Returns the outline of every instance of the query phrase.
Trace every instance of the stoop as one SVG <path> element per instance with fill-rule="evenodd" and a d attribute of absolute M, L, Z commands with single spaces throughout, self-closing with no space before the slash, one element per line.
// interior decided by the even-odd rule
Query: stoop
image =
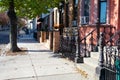
<path fill-rule="evenodd" d="M 98 66 L 99 52 L 91 52 L 91 57 L 84 57 L 84 63 L 78 63 L 77 62 L 76 67 L 79 72 L 84 78 L 84 80 L 99 80 L 98 76 L 96 76 L 96 69 Z"/>

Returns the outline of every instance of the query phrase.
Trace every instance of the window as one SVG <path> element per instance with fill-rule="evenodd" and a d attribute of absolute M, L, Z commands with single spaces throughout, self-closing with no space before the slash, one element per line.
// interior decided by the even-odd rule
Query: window
<path fill-rule="evenodd" d="M 74 7 L 73 12 L 73 18 L 72 25 L 73 27 L 77 27 L 77 15 L 78 11 L 77 13 L 78 0 L 73 0 L 73 9 Z"/>
<path fill-rule="evenodd" d="M 102 1 L 107 1 L 105 0 L 99 0 Z"/>
<path fill-rule="evenodd" d="M 79 4 L 78 3 L 78 0 L 75 0 L 75 5 Z"/>
<path fill-rule="evenodd" d="M 77 10 L 78 0 L 74 0 L 74 10 L 73 8 L 74 14 L 74 20 L 78 19 L 77 18 Z"/>
<path fill-rule="evenodd" d="M 84 16 L 89 16 L 89 0 L 84 0 Z"/>
<path fill-rule="evenodd" d="M 82 15 L 80 20 L 81 22 L 81 24 L 86 24 L 84 25 L 89 24 L 89 19 L 90 11 L 89 13 L 90 9 L 89 11 L 90 7 L 90 0 L 84 0 L 82 6 L 83 4 L 83 8 Z"/>
<path fill-rule="evenodd" d="M 106 18 L 107 6 L 107 1 L 105 0 L 100 0 L 100 23 L 106 23 Z"/>

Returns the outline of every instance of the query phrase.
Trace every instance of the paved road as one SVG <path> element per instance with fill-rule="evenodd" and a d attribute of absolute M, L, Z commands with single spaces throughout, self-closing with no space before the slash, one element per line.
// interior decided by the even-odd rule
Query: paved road
<path fill-rule="evenodd" d="M 2 54 L 5 48 L 9 42 L 9 31 L 0 31 L 0 56 Z"/>
<path fill-rule="evenodd" d="M 8 44 L 9 42 L 9 31 L 0 31 L 0 44 Z"/>

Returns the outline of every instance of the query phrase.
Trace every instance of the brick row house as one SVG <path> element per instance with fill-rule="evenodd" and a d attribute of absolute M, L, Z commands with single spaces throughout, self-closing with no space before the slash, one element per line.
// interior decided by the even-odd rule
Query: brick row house
<path fill-rule="evenodd" d="M 88 64 L 89 65 L 90 65 L 89 61 L 95 65 L 91 65 L 94 66 L 97 64 L 95 68 L 96 72 L 95 74 L 97 74 L 98 78 L 94 80 L 118 80 L 120 79 L 120 75 L 118 73 L 120 69 L 118 64 L 120 63 L 119 59 L 120 59 L 119 55 L 119 51 L 120 45 L 119 46 L 120 36 L 120 32 L 119 34 L 120 28 L 120 23 L 119 25 L 120 19 L 120 0 L 79 0 L 78 11 L 78 18 L 79 36 L 80 40 L 79 41 L 79 58 L 80 56 L 87 57 L 92 57 L 88 59 L 84 58 L 83 61 L 83 62 Z M 95 63 L 95 58 L 94 60 L 93 56 L 98 56 Z M 97 53 L 94 52 L 98 51 L 97 52 Z"/>
<path fill-rule="evenodd" d="M 47 44 L 45 45 L 50 49 L 54 51 L 52 52 L 57 52 L 58 51 L 59 43 L 58 40 L 59 42 L 59 36 L 58 38 L 59 34 L 59 14 L 57 6 L 56 8 L 50 9 L 49 10 L 50 12 L 49 13 L 40 15 L 37 21 L 38 25 L 37 24 L 38 29 L 36 30 L 38 30 L 37 35 L 37 39 L 39 42 L 43 42 Z M 56 40 L 58 43 L 58 44 L 56 44 Z M 57 45 L 57 47 L 55 46 Z"/>
<path fill-rule="evenodd" d="M 120 18 L 119 12 L 120 10 L 119 5 L 120 1 L 118 0 L 80 0 L 78 7 L 79 7 L 78 10 L 79 14 L 78 12 L 78 24 L 80 33 L 80 37 L 82 40 L 85 36 L 89 36 L 86 39 L 86 43 L 89 44 L 90 44 L 94 45 L 94 47 L 98 44 L 100 33 L 100 32 L 104 32 L 105 34 L 105 41 L 107 41 L 115 32 L 119 31 L 120 26 L 119 23 L 119 16 Z M 95 41 L 93 42 L 91 42 L 91 39 Z M 85 43 L 84 39 L 83 41 L 80 42 Z"/>
<path fill-rule="evenodd" d="M 44 28 L 45 24 L 45 21 L 48 26 L 49 32 L 50 33 L 47 33 L 49 37 L 47 38 L 45 37 L 46 40 L 44 41 L 39 41 L 42 42 L 46 42 L 48 47 L 49 48 L 55 52 L 59 52 L 59 50 L 62 49 L 62 55 L 69 57 L 73 56 L 72 57 L 72 60 L 76 60 L 76 62 L 88 63 L 89 66 L 90 62 L 89 64 L 90 59 L 91 61 L 94 59 L 90 58 L 93 54 L 94 54 L 97 56 L 101 55 L 99 56 L 101 57 L 97 60 L 95 60 L 92 62 L 96 61 L 98 62 L 94 68 L 97 72 L 93 73 L 98 75 L 96 77 L 100 79 L 94 79 L 97 80 L 119 80 L 120 75 L 117 75 L 117 71 L 119 72 L 120 68 L 119 70 L 117 70 L 119 66 L 116 64 L 119 64 L 119 40 L 120 34 L 119 36 L 120 30 L 120 1 L 118 0 L 63 0 L 59 5 L 59 7 L 54 8 L 50 10 L 50 12 L 47 16 L 47 17 L 48 18 L 44 17 L 44 21 L 41 23 Z M 43 35 L 41 31 L 41 35 L 40 40 L 42 37 L 47 35 Z M 88 58 L 87 59 L 84 57 L 89 57 L 89 58 L 88 62 L 86 62 Z M 62 44 L 63 44 L 62 48 L 59 46 Z M 98 54 L 93 53 L 94 52 L 98 52 Z M 61 38 L 63 39 L 61 44 Z M 94 65 L 96 64 L 94 63 L 93 63 Z M 75 52 L 74 50 L 75 47 Z M 91 77 L 90 75 L 89 78 Z M 113 77 L 108 77 L 111 76 Z M 47 19 L 47 23 L 46 21 Z M 105 51 L 104 49 L 105 47 Z M 98 64 L 99 62 L 99 66 Z M 104 65 L 104 69 L 103 67 Z"/>
<path fill-rule="evenodd" d="M 76 20 L 72 19 L 74 18 L 73 7 L 73 2 L 75 1 L 71 0 L 70 2 L 68 1 L 64 1 L 64 0 L 62 1 L 61 2 L 58 7 L 51 9 L 50 8 L 50 13 L 46 14 L 43 14 L 39 17 L 43 19 L 44 20 L 40 22 L 40 26 L 38 27 L 41 27 L 41 30 L 40 31 L 42 30 L 43 33 L 43 30 L 42 29 L 44 29 L 46 25 L 48 26 L 49 36 L 50 38 L 48 39 L 45 38 L 46 34 L 46 32 L 42 38 L 42 35 L 41 36 L 39 40 L 39 37 L 40 35 L 38 35 L 39 42 L 43 42 L 50 43 L 48 44 L 49 46 L 50 50 L 52 46 L 52 50 L 55 52 L 58 52 L 59 48 L 60 41 L 60 37 L 58 36 L 62 35 L 64 27 L 65 28 L 73 27 L 73 26 L 77 27 L 76 23 L 77 19 L 77 14 L 76 16 Z M 48 40 L 52 37 L 52 41 L 50 40 Z M 43 37 L 44 38 L 47 40 L 44 41 Z M 72 24 L 73 22 L 74 24 L 74 25 Z M 42 33 L 40 32 L 41 35 Z M 55 50 L 53 50 L 54 49 L 55 47 Z M 77 6 L 76 7 L 77 9 Z M 39 24 L 39 21 L 38 22 Z M 39 31 L 38 33 L 39 34 Z"/>
<path fill-rule="evenodd" d="M 97 6 L 98 7 L 97 3 L 98 4 L 97 0 L 68 0 L 69 2 L 64 3 L 63 8 L 64 9 L 62 13 L 62 25 L 65 27 L 63 28 L 76 26 L 81 27 L 85 27 L 83 26 L 90 28 L 96 27 L 96 25 L 98 21 L 97 19 L 99 15 Z M 120 17 L 119 13 L 120 9 L 119 11 L 119 0 L 100 0 L 100 9 L 101 7 L 100 12 L 100 26 L 114 26 L 118 31 L 120 27 L 119 22 L 119 15 Z M 44 22 L 42 22 L 42 26 L 44 27 L 44 25 L 49 25 L 49 26 L 51 30 L 60 26 L 59 13 L 59 9 L 55 8 L 53 8 L 55 9 L 51 11 L 50 14 L 49 14 L 45 17 L 44 18 Z M 79 4 L 78 6 L 77 4 L 77 8 L 75 8 L 76 4 L 75 1 L 80 3 Z M 76 22 L 77 20 L 77 24 L 75 24 Z M 76 12 L 77 10 L 77 14 Z M 90 31 L 89 29 L 88 31 Z"/>

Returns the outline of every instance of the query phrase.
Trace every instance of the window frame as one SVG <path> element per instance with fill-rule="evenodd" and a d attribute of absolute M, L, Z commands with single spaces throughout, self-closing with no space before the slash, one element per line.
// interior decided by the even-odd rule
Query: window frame
<path fill-rule="evenodd" d="M 100 0 L 100 23 L 103 24 L 107 23 L 107 0 Z M 101 18 L 101 14 L 102 16 L 101 12 L 102 8 L 101 10 L 102 4 L 103 3 L 105 3 L 106 4 L 105 9 L 105 16 L 104 14 L 105 18 L 104 16 L 105 20 L 106 21 L 102 21 Z"/>

